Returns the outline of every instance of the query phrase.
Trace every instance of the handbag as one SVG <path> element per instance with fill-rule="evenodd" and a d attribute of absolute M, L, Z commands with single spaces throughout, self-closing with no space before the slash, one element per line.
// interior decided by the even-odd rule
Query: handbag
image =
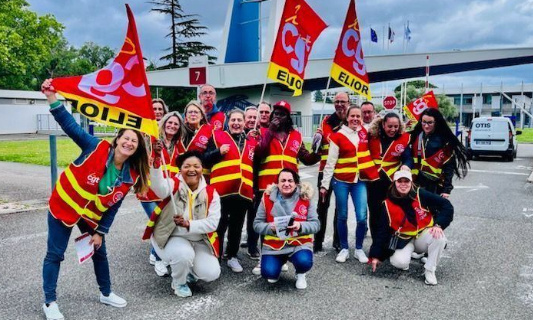
<path fill-rule="evenodd" d="M 397 231 L 393 234 L 389 242 L 388 249 L 394 251 L 396 250 L 398 243 L 399 238 L 400 240 L 400 231 L 404 224 L 406 220 L 406 216 L 405 214 L 401 224 L 401 225 Z"/>

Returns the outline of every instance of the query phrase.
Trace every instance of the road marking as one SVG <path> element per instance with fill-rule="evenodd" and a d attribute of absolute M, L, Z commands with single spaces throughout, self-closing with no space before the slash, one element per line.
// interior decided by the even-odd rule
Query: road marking
<path fill-rule="evenodd" d="M 510 172 L 496 171 L 488 170 L 484 170 L 470 169 L 469 172 L 487 173 L 496 174 L 515 175 L 529 176 L 529 173 L 524 173 Z"/>
<path fill-rule="evenodd" d="M 481 183 L 480 183 L 476 186 L 455 186 L 454 189 L 471 189 L 466 192 L 469 192 L 476 191 L 482 189 L 489 189 L 489 187 Z"/>
<path fill-rule="evenodd" d="M 177 318 L 182 319 L 189 319 L 193 316 L 197 314 L 205 312 L 208 308 L 215 307 L 219 307 L 223 302 L 219 300 L 210 295 L 206 295 L 208 296 L 203 296 L 196 299 L 190 302 L 183 304 L 176 312 Z"/>
<path fill-rule="evenodd" d="M 533 254 L 526 254 L 525 257 L 527 257 L 526 264 L 521 266 L 519 274 L 523 281 L 521 284 L 520 281 L 517 285 L 518 291 L 518 296 L 521 301 L 525 304 L 531 306 L 533 305 L 533 285 L 531 284 L 531 280 L 533 277 Z"/>
<path fill-rule="evenodd" d="M 516 167 L 519 170 L 527 170 L 532 171 L 533 169 L 533 167 L 529 166 L 524 166 L 520 165 Z"/>
<path fill-rule="evenodd" d="M 529 218 L 533 217 L 533 208 L 523 208 L 523 211 L 521 212 L 525 217 Z M 531 213 L 528 213 L 529 212 Z"/>

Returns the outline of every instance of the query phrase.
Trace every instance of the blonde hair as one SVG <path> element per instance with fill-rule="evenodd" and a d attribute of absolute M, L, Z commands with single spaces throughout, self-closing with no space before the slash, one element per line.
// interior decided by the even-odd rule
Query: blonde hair
<path fill-rule="evenodd" d="M 201 104 L 197 101 L 195 100 L 191 100 L 186 106 L 184 110 L 185 121 L 187 118 L 187 112 L 189 107 L 193 106 L 197 107 L 200 111 L 201 116 L 202 114 L 202 118 L 200 121 L 200 125 L 207 124 L 207 117 L 205 111 L 205 110 Z"/>

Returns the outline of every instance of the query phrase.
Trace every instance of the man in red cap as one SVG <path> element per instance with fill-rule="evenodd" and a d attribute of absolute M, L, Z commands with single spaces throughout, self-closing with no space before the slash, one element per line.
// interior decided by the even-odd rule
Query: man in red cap
<path fill-rule="evenodd" d="M 253 173 L 257 175 L 257 192 L 254 198 L 254 213 L 249 218 L 253 220 L 263 194 L 268 185 L 276 182 L 277 176 L 282 169 L 289 168 L 298 173 L 298 167 L 299 161 L 306 165 L 313 165 L 320 161 L 320 155 L 314 152 L 310 153 L 305 147 L 303 143 L 301 134 L 293 128 L 293 122 L 290 115 L 291 111 L 291 105 L 286 101 L 282 100 L 274 104 L 269 127 L 260 129 L 260 141 L 255 150 L 254 160 L 257 170 Z M 255 237 L 249 234 L 248 245 L 249 254 L 257 253 L 257 242 L 250 241 L 250 236 Z"/>

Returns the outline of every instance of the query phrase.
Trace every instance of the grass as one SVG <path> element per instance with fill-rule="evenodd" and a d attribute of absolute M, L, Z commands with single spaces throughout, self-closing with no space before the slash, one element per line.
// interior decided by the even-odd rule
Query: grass
<path fill-rule="evenodd" d="M 0 161 L 4 161 L 24 163 L 50 166 L 50 153 L 49 140 L 28 140 L 24 141 L 0 141 Z M 81 152 L 80 148 L 69 138 L 61 138 L 57 137 L 57 158 L 58 166 L 65 167 L 78 157 Z"/>
<path fill-rule="evenodd" d="M 523 130 L 522 128 L 522 133 L 521 135 L 517 135 L 517 139 L 520 144 L 520 142 L 525 143 L 533 143 L 533 128 L 524 128 Z"/>

